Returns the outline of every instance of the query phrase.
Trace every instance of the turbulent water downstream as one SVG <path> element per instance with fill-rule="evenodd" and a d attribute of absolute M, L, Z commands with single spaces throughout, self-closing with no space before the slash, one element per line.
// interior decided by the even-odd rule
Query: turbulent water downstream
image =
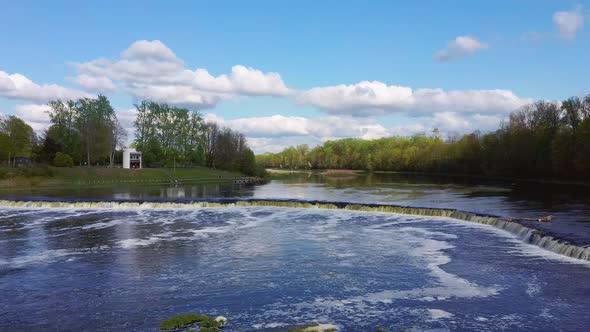
<path fill-rule="evenodd" d="M 532 200 L 510 204 L 510 188 L 499 186 L 474 187 L 470 185 L 380 182 L 368 186 L 287 178 L 260 187 L 222 189 L 210 203 L 189 201 L 210 196 L 212 188 L 153 188 L 140 192 L 100 194 L 90 191 L 75 197 L 93 202 L 74 202 L 66 195 L 43 193 L 10 193 L 0 206 L 0 330 L 157 330 L 160 321 L 177 313 L 195 312 L 229 317 L 228 331 L 275 330 L 291 325 L 312 322 L 332 323 L 345 331 L 400 330 L 583 330 L 590 325 L 590 286 L 585 285 L 590 276 L 585 227 L 577 218 L 586 218 L 584 201 L 568 200 L 576 206 L 574 216 L 566 218 L 568 212 L 555 201 L 551 209 L 541 208 Z M 548 214 L 556 216 L 551 225 L 541 225 L 542 231 L 535 229 L 536 223 L 504 221 L 493 216 L 538 216 Z M 428 209 L 383 206 L 392 204 L 433 207 Z M 292 199 L 333 201 L 337 203 L 301 202 Z M 218 196 L 243 196 L 238 201 Z M 268 198 L 290 199 L 272 202 Z"/>

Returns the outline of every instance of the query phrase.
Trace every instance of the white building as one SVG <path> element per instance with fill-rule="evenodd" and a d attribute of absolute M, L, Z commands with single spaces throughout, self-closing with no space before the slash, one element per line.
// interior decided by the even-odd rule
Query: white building
<path fill-rule="evenodd" d="M 142 156 L 141 152 L 138 152 L 134 149 L 124 149 L 123 152 L 123 168 L 130 169 L 138 169 L 142 168 Z"/>

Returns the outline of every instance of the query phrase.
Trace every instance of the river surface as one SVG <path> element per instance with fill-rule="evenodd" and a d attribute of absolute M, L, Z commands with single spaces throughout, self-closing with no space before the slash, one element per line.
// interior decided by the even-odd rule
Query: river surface
<path fill-rule="evenodd" d="M 227 331 L 278 330 L 287 326 L 312 322 L 331 323 L 344 331 L 455 330 L 552 330 L 585 331 L 590 324 L 590 264 L 562 256 L 525 243 L 513 235 L 490 226 L 443 218 L 328 210 L 261 207 L 181 209 L 53 209 L 0 208 L 0 330 L 13 331 L 61 330 L 66 331 L 119 331 L 124 330 L 157 331 L 160 321 L 176 314 L 193 312 L 228 317 Z M 590 244 L 590 200 L 587 189 L 565 186 L 527 185 L 476 180 L 388 174 L 332 177 L 302 174 L 275 177 L 269 184 L 251 187 L 243 186 L 202 185 L 95 188 L 80 190 L 36 190 L 0 191 L 0 197 L 9 199 L 176 200 L 229 197 L 339 201 L 450 208 L 506 216 L 555 216 L 551 224 L 530 224 L 579 245 Z"/>

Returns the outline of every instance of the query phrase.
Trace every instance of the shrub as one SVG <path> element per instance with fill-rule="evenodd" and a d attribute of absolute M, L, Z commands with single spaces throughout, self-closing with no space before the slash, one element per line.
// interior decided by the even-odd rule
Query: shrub
<path fill-rule="evenodd" d="M 72 167 L 73 165 L 73 161 L 72 157 L 68 155 L 61 152 L 57 152 L 53 161 L 54 165 L 57 167 Z"/>

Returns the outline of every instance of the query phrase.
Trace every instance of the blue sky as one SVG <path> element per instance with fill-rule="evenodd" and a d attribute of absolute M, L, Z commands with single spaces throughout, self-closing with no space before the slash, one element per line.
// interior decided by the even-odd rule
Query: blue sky
<path fill-rule="evenodd" d="M 314 145 L 326 140 L 343 137 L 371 138 L 427 132 L 437 127 L 449 134 L 492 129 L 512 110 L 534 99 L 559 100 L 569 96 L 588 94 L 590 46 L 587 24 L 590 6 L 582 1 L 434 1 L 300 1 L 296 2 L 264 1 L 241 2 L 235 1 L 104 1 L 98 2 L 56 1 L 48 2 L 30 1 L 6 2 L 0 5 L 0 103 L 0 113 L 20 115 L 40 131 L 47 125 L 46 104 L 48 99 L 76 97 L 101 92 L 109 96 L 127 127 L 131 127 L 133 103 L 142 98 L 175 103 L 201 111 L 207 118 L 245 132 L 256 152 L 275 151 L 287 145 L 305 143 Z"/>

